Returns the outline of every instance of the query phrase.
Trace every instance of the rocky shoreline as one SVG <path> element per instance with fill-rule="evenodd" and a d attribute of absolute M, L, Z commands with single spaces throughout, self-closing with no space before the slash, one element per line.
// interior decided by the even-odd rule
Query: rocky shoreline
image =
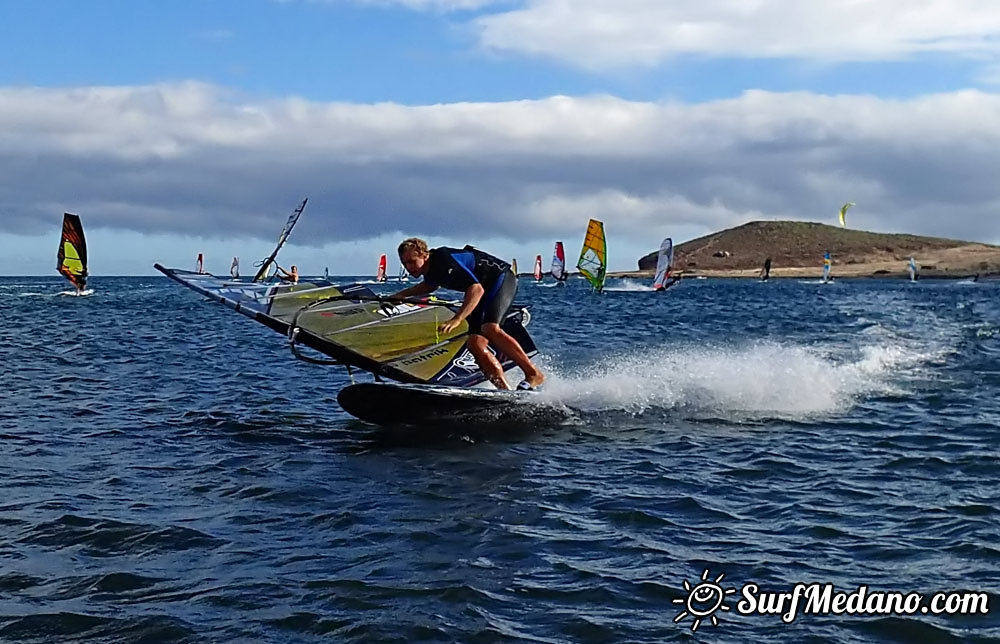
<path fill-rule="evenodd" d="M 908 279 L 908 259 L 915 258 L 920 279 L 958 279 L 1000 276 L 1000 246 L 981 243 L 899 233 L 876 233 L 809 222 L 781 221 L 756 221 L 675 245 L 675 271 L 689 277 L 757 278 L 765 259 L 771 258 L 771 278 L 819 279 L 822 273 L 823 255 L 830 252 L 833 278 Z M 614 272 L 613 277 L 651 278 L 656 261 L 655 252 L 638 259 L 638 271 Z"/>

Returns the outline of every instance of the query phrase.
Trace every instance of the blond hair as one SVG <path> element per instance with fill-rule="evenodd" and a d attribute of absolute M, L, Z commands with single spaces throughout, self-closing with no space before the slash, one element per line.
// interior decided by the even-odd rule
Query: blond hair
<path fill-rule="evenodd" d="M 429 254 L 428 244 L 422 239 L 414 237 L 411 237 L 400 243 L 397 250 L 399 256 L 400 256 L 409 251 L 414 251 L 419 256 L 425 256 Z"/>

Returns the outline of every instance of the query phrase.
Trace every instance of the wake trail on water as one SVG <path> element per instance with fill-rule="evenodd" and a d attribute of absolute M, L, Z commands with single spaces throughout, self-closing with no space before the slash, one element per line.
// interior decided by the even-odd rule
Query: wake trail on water
<path fill-rule="evenodd" d="M 651 292 L 655 290 L 651 285 L 634 280 L 625 278 L 627 279 L 622 279 L 614 286 L 605 286 L 604 291 L 617 292 Z"/>
<path fill-rule="evenodd" d="M 75 291 L 47 292 L 39 292 L 31 291 L 21 292 L 13 295 L 17 297 L 34 297 L 53 298 L 62 296 L 77 297 L 86 297 L 94 294 L 94 289 L 86 289 L 79 293 Z"/>
<path fill-rule="evenodd" d="M 930 359 L 930 355 L 902 345 L 880 344 L 859 347 L 852 357 L 837 359 L 821 347 L 763 342 L 730 347 L 649 348 L 605 359 L 570 374 L 551 369 L 541 394 L 546 401 L 586 412 L 617 411 L 638 415 L 653 410 L 676 410 L 690 417 L 733 418 L 750 420 L 771 418 L 800 419 L 846 411 L 861 398 L 873 395 L 901 395 L 899 372 Z"/>

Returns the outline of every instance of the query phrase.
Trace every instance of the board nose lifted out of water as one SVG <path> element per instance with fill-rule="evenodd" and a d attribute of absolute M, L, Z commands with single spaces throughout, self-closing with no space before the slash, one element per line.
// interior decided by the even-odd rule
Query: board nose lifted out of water
<path fill-rule="evenodd" d="M 484 416 L 511 416 L 519 412 L 530 412 L 537 401 L 538 393 L 534 391 L 512 391 L 476 388 L 394 383 L 357 383 L 344 388 L 338 395 L 338 403 L 350 414 L 362 420 L 383 425 L 408 424 L 419 424 L 437 421 L 453 421 L 468 417 L 482 420 Z"/>

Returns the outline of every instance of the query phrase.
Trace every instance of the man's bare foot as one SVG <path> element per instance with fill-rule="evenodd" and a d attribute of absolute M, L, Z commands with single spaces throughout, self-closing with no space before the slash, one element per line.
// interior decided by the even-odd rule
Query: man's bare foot
<path fill-rule="evenodd" d="M 525 380 L 532 388 L 536 388 L 544 382 L 545 377 L 540 371 L 536 371 L 531 374 L 525 374 Z"/>

